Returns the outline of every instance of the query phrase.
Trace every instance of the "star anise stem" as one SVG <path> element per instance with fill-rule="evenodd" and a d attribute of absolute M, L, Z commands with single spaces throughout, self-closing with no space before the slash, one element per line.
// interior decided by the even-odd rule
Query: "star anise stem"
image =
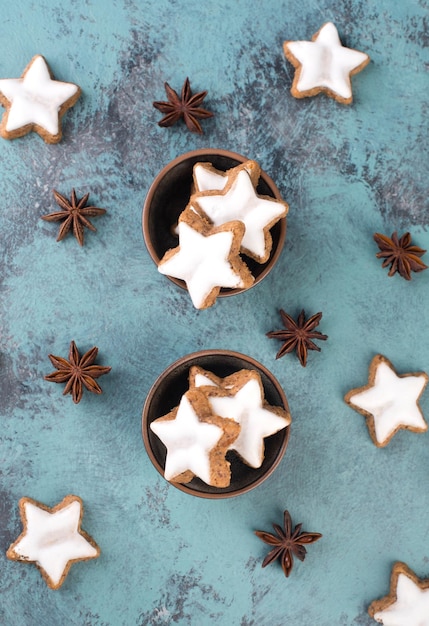
<path fill-rule="evenodd" d="M 264 531 L 255 531 L 255 534 L 265 543 L 273 547 L 271 551 L 267 554 L 262 563 L 262 567 L 265 567 L 277 559 L 279 559 L 285 576 L 288 577 L 292 571 L 294 560 L 294 556 L 300 560 L 304 561 L 306 553 L 305 545 L 313 543 L 323 536 L 319 533 L 311 533 L 305 532 L 301 533 L 302 524 L 297 524 L 292 532 L 292 520 L 289 512 L 284 510 L 283 529 L 277 524 L 272 524 L 276 534 L 268 533 Z"/>
<path fill-rule="evenodd" d="M 321 312 L 315 314 L 305 321 L 305 311 L 302 309 L 296 321 L 281 308 L 280 313 L 285 328 L 280 330 L 267 332 L 267 337 L 271 338 L 278 339 L 284 342 L 276 355 L 276 359 L 281 358 L 285 354 L 295 350 L 302 366 L 306 367 L 308 350 L 315 350 L 320 352 L 320 347 L 315 344 L 311 339 L 326 340 L 328 337 L 318 331 L 314 330 L 318 325 L 322 316 Z"/>
<path fill-rule="evenodd" d="M 57 203 L 62 210 L 45 215 L 40 218 L 46 221 L 53 222 L 63 221 L 58 234 L 57 241 L 61 241 L 69 232 L 72 228 L 74 236 L 82 247 L 84 243 L 84 226 L 92 231 L 96 231 L 96 229 L 86 217 L 92 217 L 99 216 L 106 213 L 105 209 L 86 205 L 89 197 L 89 193 L 87 193 L 78 201 L 74 188 L 72 189 L 71 200 L 69 200 L 57 191 L 53 189 L 53 194 Z"/>
<path fill-rule="evenodd" d="M 82 397 L 84 387 L 92 393 L 101 394 L 102 390 L 95 379 L 110 372 L 112 367 L 106 367 L 94 364 L 98 354 L 98 348 L 94 347 L 89 350 L 81 357 L 74 341 L 72 341 L 69 349 L 68 360 L 58 356 L 48 355 L 50 360 L 56 371 L 44 377 L 47 381 L 58 383 L 66 383 L 65 387 L 63 391 L 63 395 L 71 393 L 74 403 L 79 403 Z"/>
<path fill-rule="evenodd" d="M 375 233 L 373 237 L 380 250 L 376 255 L 377 258 L 383 258 L 382 268 L 386 267 L 390 265 L 388 276 L 392 276 L 397 272 L 407 280 L 411 280 L 411 271 L 416 272 L 424 271 L 428 266 L 419 258 L 427 251 L 417 246 L 412 245 L 410 232 L 406 232 L 400 239 L 395 231 L 390 238 L 380 233 Z"/>
<path fill-rule="evenodd" d="M 162 127 L 168 127 L 173 125 L 182 117 L 188 129 L 192 132 L 202 134 L 203 130 L 198 120 L 212 117 L 213 113 L 206 110 L 200 107 L 208 92 L 204 91 L 192 95 L 189 78 L 186 78 L 179 97 L 178 93 L 166 82 L 164 85 L 168 101 L 157 101 L 153 102 L 153 106 L 166 115 L 157 124 Z"/>

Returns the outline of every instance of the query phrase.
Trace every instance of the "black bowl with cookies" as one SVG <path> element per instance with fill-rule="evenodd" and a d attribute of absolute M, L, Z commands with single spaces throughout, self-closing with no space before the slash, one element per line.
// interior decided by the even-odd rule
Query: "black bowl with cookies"
<path fill-rule="evenodd" d="M 149 253 L 161 273 L 178 285 L 188 290 L 196 308 L 206 308 L 214 303 L 217 297 L 239 294 L 264 279 L 277 262 L 285 242 L 287 206 L 273 181 L 258 163 L 234 152 L 220 149 L 200 149 L 182 155 L 170 162 L 155 178 L 146 197 L 142 215 L 143 235 Z M 203 271 L 205 265 L 210 269 L 219 265 L 219 274 L 203 276 L 208 284 L 201 289 L 201 273 L 195 278 L 192 273 L 196 267 Z M 216 258 L 205 256 L 209 249 L 215 249 Z"/>
<path fill-rule="evenodd" d="M 142 431 L 145 448 L 154 466 L 162 476 L 181 491 L 199 497 L 215 499 L 233 497 L 255 488 L 270 476 L 284 456 L 289 439 L 291 418 L 285 393 L 271 372 L 251 357 L 237 352 L 220 350 L 206 350 L 186 355 L 168 367 L 155 381 L 145 401 L 142 418 Z"/>

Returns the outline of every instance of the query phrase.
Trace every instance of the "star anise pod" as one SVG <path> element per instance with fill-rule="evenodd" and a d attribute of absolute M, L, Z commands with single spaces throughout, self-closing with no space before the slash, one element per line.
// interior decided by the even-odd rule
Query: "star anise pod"
<path fill-rule="evenodd" d="M 302 524 L 297 524 L 292 532 L 292 521 L 289 512 L 285 509 L 283 528 L 276 524 L 272 524 L 276 534 L 273 534 L 262 531 L 255 531 L 255 534 L 264 542 L 274 548 L 266 555 L 261 567 L 264 567 L 279 558 L 285 576 L 288 577 L 292 570 L 294 561 L 293 556 L 304 562 L 306 551 L 305 545 L 313 543 L 323 536 L 319 533 L 315 533 L 301 532 Z"/>
<path fill-rule="evenodd" d="M 381 251 L 375 255 L 378 258 L 384 258 L 382 265 L 383 268 L 390 264 L 390 269 L 387 275 L 391 276 L 398 272 L 401 276 L 407 280 L 411 280 L 411 271 L 416 272 L 422 271 L 428 267 L 420 258 L 426 251 L 419 247 L 411 244 L 411 236 L 409 232 L 405 233 L 399 239 L 396 230 L 390 238 L 385 235 L 376 232 L 373 237 Z"/>
<path fill-rule="evenodd" d="M 89 193 L 85 194 L 78 202 L 75 191 L 73 188 L 70 201 L 54 189 L 53 194 L 57 203 L 63 210 L 42 216 L 41 219 L 51 222 L 64 221 L 60 228 L 57 241 L 60 241 L 67 235 L 72 227 L 73 233 L 81 246 L 84 244 L 84 226 L 93 231 L 97 230 L 87 218 L 101 215 L 106 213 L 105 209 L 90 206 L 86 206 L 89 197 Z"/>
<path fill-rule="evenodd" d="M 314 315 L 305 322 L 305 310 L 301 311 L 296 322 L 281 308 L 280 313 L 285 328 L 281 330 L 268 332 L 266 336 L 284 341 L 284 343 L 276 355 L 276 360 L 285 354 L 291 352 L 295 349 L 298 357 L 302 366 L 306 366 L 308 350 L 315 350 L 320 352 L 320 348 L 311 339 L 326 340 L 328 336 L 314 330 L 318 325 L 322 316 L 321 312 Z"/>
<path fill-rule="evenodd" d="M 58 356 L 48 355 L 56 371 L 44 377 L 47 381 L 58 383 L 66 383 L 63 394 L 71 393 L 74 402 L 79 403 L 82 397 L 84 387 L 92 393 L 101 394 L 102 390 L 95 379 L 110 372 L 112 367 L 106 367 L 94 364 L 98 351 L 98 347 L 93 347 L 81 357 L 73 340 L 70 345 L 68 360 Z"/>
<path fill-rule="evenodd" d="M 162 127 L 168 127 L 174 125 L 182 116 L 189 131 L 202 134 L 203 132 L 201 125 L 198 120 L 212 117 L 213 113 L 201 108 L 200 106 L 208 92 L 204 91 L 192 95 L 189 79 L 186 78 L 179 97 L 178 93 L 166 82 L 164 85 L 168 100 L 168 102 L 162 101 L 153 102 L 153 106 L 166 115 L 157 124 Z"/>

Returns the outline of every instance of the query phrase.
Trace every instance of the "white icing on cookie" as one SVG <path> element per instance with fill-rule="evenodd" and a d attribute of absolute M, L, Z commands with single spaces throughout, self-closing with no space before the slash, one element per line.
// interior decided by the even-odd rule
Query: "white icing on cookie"
<path fill-rule="evenodd" d="M 399 428 L 408 428 L 422 432 L 427 430 L 427 425 L 418 406 L 418 400 L 428 381 L 428 376 L 424 373 L 398 376 L 389 362 L 379 355 L 374 360 L 372 366 L 376 368 L 373 382 L 366 388 L 352 390 L 346 397 L 351 406 L 362 410 L 369 414 L 373 417 L 376 440 L 381 445 L 385 445 Z"/>
<path fill-rule="evenodd" d="M 79 498 L 68 497 L 64 500 L 65 506 L 54 507 L 58 510 L 47 511 L 34 501 L 24 498 L 23 503 L 26 526 L 24 532 L 16 543 L 12 545 L 8 552 L 10 558 L 34 562 L 45 572 L 53 588 L 57 588 L 60 584 L 62 578 L 72 561 L 90 559 L 99 556 L 99 550 L 82 535 L 80 529 L 80 522 L 82 514 L 82 504 Z"/>
<path fill-rule="evenodd" d="M 29 125 L 35 125 L 43 129 L 52 136 L 57 136 L 60 131 L 59 124 L 59 116 L 61 108 L 77 95 L 80 90 L 76 84 L 57 81 L 51 78 L 48 66 L 43 56 L 36 55 L 26 69 L 22 78 L 14 79 L 0 79 L 0 94 L 11 104 L 7 114 L 7 121 L 5 127 L 6 133 L 11 133 Z"/>
<path fill-rule="evenodd" d="M 233 419 L 240 424 L 241 429 L 237 439 L 231 444 L 230 449 L 236 451 L 249 466 L 256 468 L 261 467 L 264 457 L 264 438 L 274 434 L 289 425 L 291 420 L 284 410 L 281 415 L 271 410 L 273 407 L 264 406 L 264 400 L 262 388 L 257 372 L 231 396 L 220 396 L 212 395 L 207 390 L 207 394 L 211 408 L 216 415 Z"/>
<path fill-rule="evenodd" d="M 193 170 L 193 179 L 196 192 L 223 190 L 227 183 L 230 176 L 243 169 L 247 171 L 252 181 L 252 183 L 256 188 L 260 173 L 260 167 L 254 160 L 249 160 L 231 169 L 226 172 L 215 168 L 209 163 L 195 163 Z"/>
<path fill-rule="evenodd" d="M 211 451 L 218 443 L 222 436 L 223 432 L 218 426 L 200 421 L 196 412 L 185 394 L 181 399 L 175 418 L 166 420 L 160 419 L 156 420 L 150 424 L 150 428 L 161 440 L 167 448 L 167 454 L 164 475 L 167 480 L 171 480 L 189 470 L 208 484 L 211 484 L 210 460 L 209 456 Z"/>
<path fill-rule="evenodd" d="M 178 248 L 168 252 L 161 261 L 158 267 L 159 273 L 185 280 L 192 302 L 196 308 L 203 308 L 213 290 L 221 287 L 232 288 L 240 288 L 251 285 L 253 278 L 238 257 L 238 251 L 243 232 L 242 227 L 238 222 L 232 223 L 216 231 L 209 228 L 200 230 L 196 228 L 202 221 L 196 214 L 192 215 L 190 209 L 186 209 L 188 214 L 182 213 L 178 226 L 179 244 Z M 230 257 L 234 256 L 234 267 Z M 236 253 L 231 252 L 234 248 L 238 248 Z"/>
<path fill-rule="evenodd" d="M 268 231 L 274 223 L 286 215 L 287 211 L 287 205 L 281 201 L 258 196 L 247 171 L 242 168 L 236 177 L 229 177 L 229 181 L 223 192 L 219 194 L 210 191 L 198 193 L 192 196 L 191 201 L 216 227 L 233 220 L 241 220 L 245 226 L 245 233 L 241 244 L 242 250 L 246 252 L 261 262 L 265 262 L 270 254 L 267 250 L 267 235 Z"/>
<path fill-rule="evenodd" d="M 385 626 L 429 626 L 429 588 L 422 589 L 411 579 L 403 573 L 400 573 L 397 580 L 396 594 L 397 600 L 385 609 L 374 613 L 374 619 Z"/>
<path fill-rule="evenodd" d="M 200 373 L 196 373 L 195 377 L 194 382 L 195 387 L 208 386 L 214 386 L 216 387 L 217 385 L 213 380 L 204 374 Z"/>
<path fill-rule="evenodd" d="M 293 87 L 304 95 L 313 90 L 329 90 L 348 103 L 352 98 L 352 93 L 350 76 L 364 67 L 369 61 L 369 56 L 362 52 L 342 46 L 336 27 L 333 23 L 327 22 L 311 41 L 289 41 L 284 44 L 285 54 L 296 67 L 295 59 L 299 64 L 298 76 L 295 77 Z M 290 52 L 294 59 L 289 57 Z"/>
<path fill-rule="evenodd" d="M 226 390 L 232 389 L 235 385 L 234 383 L 235 379 L 235 374 L 222 378 L 219 377 L 212 373 L 197 366 L 192 366 L 190 372 L 190 388 L 194 387 L 197 388 L 205 386 L 220 387 Z M 251 370 L 240 370 L 243 372 Z"/>
<path fill-rule="evenodd" d="M 194 183 L 197 191 L 218 190 L 222 190 L 225 186 L 228 179 L 226 173 L 201 163 L 196 163 L 193 169 Z"/>

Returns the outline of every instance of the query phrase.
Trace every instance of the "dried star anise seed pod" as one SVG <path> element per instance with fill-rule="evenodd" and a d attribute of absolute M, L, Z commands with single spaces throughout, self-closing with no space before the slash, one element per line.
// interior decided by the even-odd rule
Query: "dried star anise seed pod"
<path fill-rule="evenodd" d="M 63 394 L 71 393 L 74 403 L 79 403 L 82 397 L 84 387 L 92 393 L 101 394 L 102 390 L 95 379 L 110 372 L 112 367 L 106 367 L 94 364 L 96 358 L 98 353 L 98 348 L 94 346 L 81 357 L 74 341 L 72 341 L 69 350 L 68 360 L 62 357 L 52 355 L 48 355 L 56 371 L 44 377 L 48 381 L 58 383 L 66 383 Z"/>
<path fill-rule="evenodd" d="M 306 366 L 308 350 L 315 350 L 320 352 L 320 347 L 315 344 L 311 339 L 326 340 L 328 337 L 318 331 L 314 330 L 319 324 L 323 314 L 320 312 L 312 316 L 305 322 L 305 311 L 302 309 L 296 321 L 281 308 L 280 313 L 285 328 L 277 331 L 271 331 L 267 333 L 267 337 L 282 340 L 284 343 L 276 354 L 276 359 L 281 358 L 284 354 L 289 353 L 295 350 L 302 366 Z"/>
<path fill-rule="evenodd" d="M 274 547 L 266 556 L 261 566 L 264 567 L 279 558 L 285 576 L 288 577 L 292 571 L 294 560 L 294 556 L 300 560 L 304 561 L 306 553 L 305 545 L 313 543 L 323 536 L 319 533 L 315 533 L 301 532 L 302 524 L 297 524 L 292 531 L 292 520 L 289 512 L 285 509 L 283 528 L 276 524 L 272 524 L 276 534 L 268 533 L 264 531 L 255 531 L 255 534 L 265 543 Z"/>
<path fill-rule="evenodd" d="M 390 238 L 380 233 L 375 233 L 373 237 L 381 251 L 375 255 L 378 258 L 383 258 L 382 268 L 386 267 L 390 265 L 388 276 L 392 276 L 397 272 L 407 280 L 411 280 L 411 271 L 416 272 L 422 271 L 428 267 L 420 258 L 426 251 L 419 247 L 411 244 L 411 236 L 408 231 L 399 239 L 396 230 Z"/>
<path fill-rule="evenodd" d="M 200 107 L 208 91 L 203 91 L 192 95 L 189 79 L 187 77 L 182 88 L 180 98 L 175 90 L 171 88 L 167 82 L 164 84 L 168 100 L 168 102 L 162 101 L 153 102 L 153 106 L 166 115 L 157 124 L 162 127 L 168 127 L 173 125 L 181 118 L 183 118 L 188 129 L 192 132 L 202 134 L 203 132 L 201 125 L 198 120 L 212 117 L 213 113 L 206 110 Z"/>
<path fill-rule="evenodd" d="M 84 241 L 84 227 L 96 232 L 96 228 L 92 224 L 87 218 L 98 216 L 105 214 L 107 210 L 100 208 L 86 205 L 89 197 L 89 193 L 85 194 L 78 202 L 74 188 L 72 191 L 70 201 L 54 189 L 53 194 L 57 203 L 62 210 L 47 215 L 41 216 L 41 219 L 51 222 L 63 221 L 58 234 L 57 241 L 61 241 L 69 232 L 71 228 L 79 244 L 83 247 Z"/>

